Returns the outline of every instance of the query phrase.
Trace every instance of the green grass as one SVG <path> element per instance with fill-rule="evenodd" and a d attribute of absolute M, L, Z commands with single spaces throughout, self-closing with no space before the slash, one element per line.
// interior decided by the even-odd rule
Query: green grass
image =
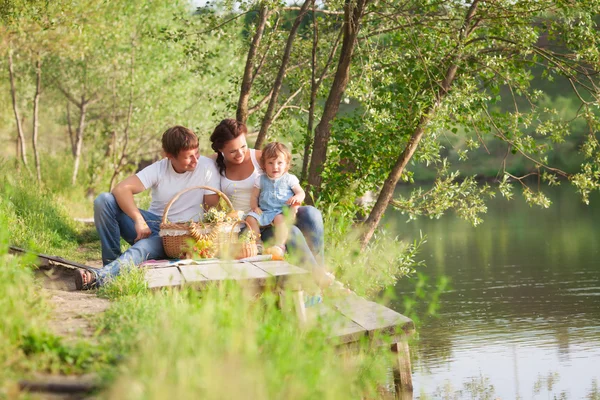
<path fill-rule="evenodd" d="M 71 209 L 64 205 L 60 197 L 44 187 L 38 187 L 30 181 L 24 180 L 17 180 L 9 176 L 0 176 L 0 211 L 5 219 L 4 226 L 9 229 L 9 244 L 37 252 L 55 255 L 78 261 L 99 258 L 100 250 L 97 233 L 94 228 L 75 221 L 70 213 Z"/>

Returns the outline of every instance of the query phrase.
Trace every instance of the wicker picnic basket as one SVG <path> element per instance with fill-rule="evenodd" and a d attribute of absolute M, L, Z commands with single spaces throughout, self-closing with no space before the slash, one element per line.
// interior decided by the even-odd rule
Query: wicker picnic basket
<path fill-rule="evenodd" d="M 170 258 L 191 258 L 190 246 L 190 242 L 197 242 L 202 240 L 209 241 L 213 243 L 211 251 L 207 255 L 212 257 L 217 255 L 218 251 L 226 242 L 237 241 L 237 232 L 235 228 L 238 222 L 237 218 L 231 221 L 208 223 L 190 221 L 174 223 L 168 221 L 168 213 L 174 202 L 178 200 L 181 195 L 189 191 L 196 189 L 203 189 L 215 192 L 224 200 L 231 211 L 235 211 L 231 202 L 227 196 L 222 192 L 214 188 L 206 186 L 195 186 L 183 190 L 176 194 L 170 201 L 165 208 L 161 222 L 159 235 L 161 236 L 165 253 Z"/>
<path fill-rule="evenodd" d="M 230 235 L 231 235 L 229 242 L 230 250 L 230 254 L 236 259 L 241 259 L 251 257 L 258 255 L 258 249 L 256 241 L 256 235 L 249 225 L 246 221 L 241 220 L 236 222 L 232 228 Z M 236 241 L 233 236 L 237 224 L 245 224 L 247 228 L 247 234 L 245 233 L 238 236 Z M 248 236 L 247 240 L 242 240 L 242 236 L 245 234 Z"/>

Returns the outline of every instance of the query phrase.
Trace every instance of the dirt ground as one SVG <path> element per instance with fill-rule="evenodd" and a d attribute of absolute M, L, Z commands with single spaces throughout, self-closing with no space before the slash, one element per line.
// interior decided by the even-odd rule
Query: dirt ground
<path fill-rule="evenodd" d="M 89 291 L 76 291 L 74 277 L 77 269 L 59 264 L 50 264 L 42 262 L 36 273 L 36 279 L 41 285 L 53 309 L 50 325 L 51 331 L 67 341 L 85 338 L 93 342 L 96 336 L 93 320 L 108 308 L 111 303 L 106 299 L 98 297 L 95 290 Z M 62 375 L 37 374 L 27 380 L 20 381 L 15 390 L 15 397 L 26 392 L 28 397 L 37 400 L 58 400 L 95 399 L 93 392 L 96 386 L 97 378 L 94 374 L 66 376 Z M 101 267 L 100 261 L 90 261 L 85 264 L 95 268 Z"/>
<path fill-rule="evenodd" d="M 109 305 L 109 301 L 97 296 L 95 291 L 76 291 L 74 277 L 77 269 L 55 264 L 41 266 L 36 275 L 49 299 L 54 311 L 50 327 L 54 333 L 68 339 L 87 337 L 91 339 L 94 334 L 94 329 L 90 319 L 105 311 Z M 87 265 L 98 268 L 101 263 L 97 262 L 88 262 Z"/>

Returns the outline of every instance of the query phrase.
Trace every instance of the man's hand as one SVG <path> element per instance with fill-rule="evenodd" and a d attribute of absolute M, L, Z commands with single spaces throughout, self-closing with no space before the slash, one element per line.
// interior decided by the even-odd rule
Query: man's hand
<path fill-rule="evenodd" d="M 151 231 L 145 220 L 142 218 L 135 221 L 134 225 L 137 235 L 134 241 L 135 242 L 148 237 L 151 235 Z"/>

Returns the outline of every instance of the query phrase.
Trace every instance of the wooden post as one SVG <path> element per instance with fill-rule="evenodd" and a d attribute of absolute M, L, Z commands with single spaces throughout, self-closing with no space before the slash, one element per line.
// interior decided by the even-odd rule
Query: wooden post
<path fill-rule="evenodd" d="M 391 347 L 392 352 L 395 353 L 393 370 L 395 387 L 398 398 L 405 399 L 404 393 L 410 394 L 410 398 L 412 398 L 413 386 L 412 382 L 411 367 L 409 347 L 407 340 L 402 340 L 402 341 L 392 344 Z"/>
<path fill-rule="evenodd" d="M 304 295 L 303 290 L 295 290 L 292 292 L 292 296 L 297 316 L 301 325 L 305 325 L 307 321 L 306 309 L 304 302 Z"/>

